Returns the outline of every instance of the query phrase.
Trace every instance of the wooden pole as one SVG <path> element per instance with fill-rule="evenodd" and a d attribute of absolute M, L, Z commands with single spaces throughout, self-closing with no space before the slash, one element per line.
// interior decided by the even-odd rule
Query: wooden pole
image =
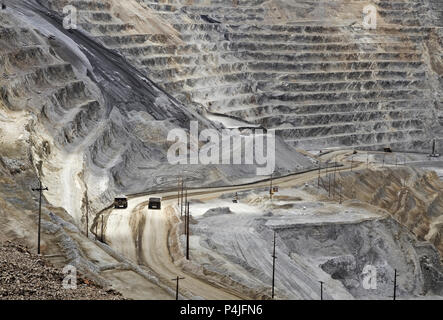
<path fill-rule="evenodd" d="M 187 227 L 187 232 L 186 249 L 186 259 L 189 260 L 189 246 L 190 230 L 189 225 L 190 219 L 189 206 L 189 202 L 187 202 L 187 217 L 186 221 Z"/>
<path fill-rule="evenodd" d="M 323 281 L 319 281 L 321 286 L 320 290 L 321 292 L 320 291 L 321 295 L 320 293 L 320 299 L 323 300 L 323 284 L 324 282 Z"/>
<path fill-rule="evenodd" d="M 276 248 L 276 235 L 274 230 L 273 252 L 273 256 L 272 254 L 273 262 L 272 279 L 272 299 L 274 298 L 274 294 L 275 280 L 275 268 L 276 252 L 275 254 Z"/>
<path fill-rule="evenodd" d="M 186 278 L 177 276 L 176 278 L 170 280 L 176 281 L 176 300 L 179 300 L 179 280 L 182 280 Z"/>
<path fill-rule="evenodd" d="M 272 200 L 273 193 L 272 186 L 272 181 L 273 183 L 272 179 L 272 175 L 271 173 L 270 182 L 270 199 Z"/>
<path fill-rule="evenodd" d="M 37 188 L 32 188 L 33 191 L 39 191 L 39 206 L 38 225 L 38 231 L 37 248 L 38 254 L 40 254 L 41 234 L 41 217 L 42 199 L 42 192 L 44 191 L 48 191 L 48 187 L 44 188 L 43 189 L 41 181 L 39 178 L 39 187 Z"/>

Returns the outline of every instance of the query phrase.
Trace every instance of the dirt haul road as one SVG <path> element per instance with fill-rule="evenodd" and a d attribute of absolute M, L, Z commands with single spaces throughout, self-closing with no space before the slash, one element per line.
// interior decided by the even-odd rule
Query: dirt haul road
<path fill-rule="evenodd" d="M 164 193 L 139 196 L 129 200 L 129 205 L 127 209 L 110 209 L 101 213 L 106 215 L 105 236 L 105 240 L 107 244 L 128 258 L 147 268 L 155 274 L 163 284 L 175 290 L 175 281 L 172 280 L 178 276 L 185 278 L 180 281 L 180 295 L 190 299 L 223 299 L 227 300 L 238 299 L 246 299 L 250 298 L 239 292 L 234 291 L 220 281 L 218 285 L 211 283 L 195 274 L 185 273 L 180 267 L 175 264 L 171 255 L 171 239 L 174 235 L 172 231 L 174 225 L 180 221 L 180 215 L 177 211 L 177 191 Z M 223 187 L 208 189 L 196 189 L 188 192 L 188 199 L 203 201 L 219 197 L 225 193 L 246 190 L 252 190 L 269 186 L 268 180 L 243 186 Z M 300 185 L 317 179 L 319 171 L 312 171 L 296 175 L 273 179 L 274 184 L 282 188 Z M 148 210 L 149 197 L 162 197 L 162 210 Z M 331 159 L 333 155 L 338 161 L 342 160 L 351 153 L 342 151 L 328 154 L 326 158 Z M 358 170 L 366 167 L 365 163 L 354 161 L 352 169 Z M 344 166 L 337 168 L 337 172 L 352 170 L 349 163 Z M 321 174 L 323 177 L 326 173 L 323 169 Z"/>

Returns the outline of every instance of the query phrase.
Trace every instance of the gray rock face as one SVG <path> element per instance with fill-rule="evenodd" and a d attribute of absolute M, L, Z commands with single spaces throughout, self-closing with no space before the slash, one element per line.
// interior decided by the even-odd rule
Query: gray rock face
<path fill-rule="evenodd" d="M 225 207 L 221 208 L 214 208 L 210 209 L 202 215 L 205 217 L 209 217 L 217 215 L 221 215 L 232 214 L 232 212 L 229 207 Z"/>
<path fill-rule="evenodd" d="M 276 235 L 276 290 L 278 298 L 295 299 L 319 299 L 319 280 L 324 282 L 324 299 L 392 299 L 393 290 L 394 270 L 397 270 L 398 297 L 409 298 L 441 295 L 443 270 L 437 250 L 429 243 L 419 241 L 408 229 L 389 217 L 358 210 L 353 213 L 340 213 L 341 217 L 335 214 L 333 207 L 327 216 L 323 207 L 322 214 L 297 215 L 290 211 L 274 215 L 234 213 L 227 218 L 220 215 L 199 218 L 197 224 L 192 225 L 192 234 L 199 237 L 201 246 L 211 251 L 194 257 L 200 263 L 212 271 L 229 276 L 236 281 L 256 290 L 271 285 L 273 237 L 274 230 Z"/>
<path fill-rule="evenodd" d="M 94 2 L 45 0 L 47 4 L 58 10 L 67 3 L 78 6 L 82 13 L 82 27 L 105 45 L 123 54 L 163 88 L 185 104 L 195 104 L 203 110 L 237 118 L 275 130 L 291 145 L 311 149 L 341 146 L 382 149 L 385 145 L 400 150 L 428 150 L 430 138 L 440 132 L 442 78 L 441 39 L 442 11 L 437 1 L 429 0 L 419 2 L 411 0 L 402 2 L 378 1 L 376 5 L 378 15 L 376 31 L 362 28 L 364 3 L 357 1 L 312 2 L 279 0 L 271 3 L 264 1 L 195 1 L 191 4 L 181 0 L 172 0 L 165 3 L 154 0 L 138 0 L 140 16 L 146 13 L 159 19 L 157 29 L 141 32 L 132 19 L 125 19 L 124 7 L 117 7 L 120 11 L 118 18 L 112 0 L 102 7 Z"/>
<path fill-rule="evenodd" d="M 424 294 L 441 294 L 442 287 L 441 282 L 443 274 L 438 252 L 432 245 L 419 242 L 409 231 L 394 220 L 390 218 L 386 219 L 365 221 L 357 224 L 342 224 L 298 225 L 279 230 L 278 234 L 289 250 L 305 258 L 320 262 L 319 266 L 334 279 L 339 280 L 355 297 L 389 297 L 393 291 L 394 269 L 398 271 L 398 296 L 412 296 Z M 376 288 L 368 289 L 363 286 L 366 265 L 374 266 L 376 273 Z"/>

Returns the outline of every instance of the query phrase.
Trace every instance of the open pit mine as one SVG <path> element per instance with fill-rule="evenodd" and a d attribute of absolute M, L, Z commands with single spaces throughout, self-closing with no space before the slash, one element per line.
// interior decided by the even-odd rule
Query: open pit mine
<path fill-rule="evenodd" d="M 443 299 L 443 1 L 437 0 L 0 0 L 0 299 L 281 300 L 342 300 Z M 35 283 L 51 276 L 29 276 L 35 260 L 48 265 L 42 272 L 57 274 L 51 284 Z M 77 278 L 67 283 L 62 277 L 74 271 Z"/>

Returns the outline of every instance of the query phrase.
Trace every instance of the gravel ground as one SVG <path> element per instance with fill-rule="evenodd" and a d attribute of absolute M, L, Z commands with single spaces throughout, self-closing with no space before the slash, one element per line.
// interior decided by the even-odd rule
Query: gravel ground
<path fill-rule="evenodd" d="M 8 241 L 0 245 L 0 300 L 120 300 L 124 298 L 118 293 L 112 290 L 106 291 L 78 274 L 76 289 L 63 289 L 62 282 L 65 276 L 62 270 L 54 267 L 49 263 L 37 255 L 31 253 L 24 247 Z"/>

